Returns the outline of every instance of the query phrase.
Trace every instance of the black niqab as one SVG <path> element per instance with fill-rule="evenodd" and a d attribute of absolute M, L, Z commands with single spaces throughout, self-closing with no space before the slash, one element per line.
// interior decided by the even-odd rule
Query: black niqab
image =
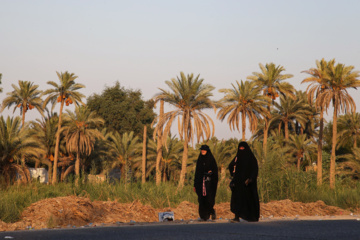
<path fill-rule="evenodd" d="M 260 212 L 258 192 L 257 191 L 257 183 L 258 167 L 257 160 L 251 150 L 249 146 L 246 142 L 239 142 L 238 148 L 237 155 L 229 165 L 229 169 L 231 176 L 233 176 L 232 184 L 231 211 L 243 219 L 250 221 L 258 221 Z M 247 186 L 244 182 L 249 178 L 249 183 Z M 242 146 L 244 149 L 242 150 L 238 149 Z"/>

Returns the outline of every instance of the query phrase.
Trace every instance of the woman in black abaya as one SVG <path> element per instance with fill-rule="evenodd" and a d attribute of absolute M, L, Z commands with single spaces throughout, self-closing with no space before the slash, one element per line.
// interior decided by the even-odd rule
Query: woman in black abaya
<path fill-rule="evenodd" d="M 216 219 L 216 214 L 214 209 L 218 180 L 218 170 L 216 162 L 211 152 L 209 147 L 206 145 L 202 145 L 200 149 L 201 151 L 197 161 L 195 173 L 194 189 L 198 196 L 199 208 L 199 214 L 201 219 L 206 221 L 211 217 L 212 221 Z"/>
<path fill-rule="evenodd" d="M 232 191 L 231 202 L 231 211 L 235 214 L 235 218 L 232 220 L 238 222 L 241 218 L 248 221 L 258 221 L 260 212 L 259 201 L 257 186 L 258 166 L 257 161 L 249 146 L 246 142 L 240 142 L 238 146 L 238 150 L 236 156 L 229 165 L 229 169 L 230 173 L 233 178 L 230 184 L 230 187 Z"/>

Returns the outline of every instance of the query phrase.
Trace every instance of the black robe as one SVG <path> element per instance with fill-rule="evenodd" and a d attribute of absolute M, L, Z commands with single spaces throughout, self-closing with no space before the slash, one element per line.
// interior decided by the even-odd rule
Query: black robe
<path fill-rule="evenodd" d="M 200 154 L 197 161 L 195 173 L 195 177 L 194 184 L 195 190 L 198 196 L 199 208 L 199 212 L 200 218 L 204 220 L 208 220 L 211 214 L 215 213 L 214 209 L 216 192 L 217 191 L 218 177 L 218 170 L 216 162 L 210 150 L 209 149 L 205 155 Z M 208 181 L 204 181 L 207 177 L 209 177 Z M 208 174 L 209 170 L 213 173 Z M 205 184 L 205 189 L 203 188 L 203 184 Z"/>
<path fill-rule="evenodd" d="M 233 175 L 233 179 L 230 184 L 232 192 L 231 201 L 231 211 L 237 216 L 248 221 L 259 221 L 260 209 L 259 200 L 257 188 L 257 184 L 258 168 L 257 160 L 246 142 L 240 142 L 238 147 L 238 151 L 236 156 L 229 165 L 229 170 L 232 177 Z M 246 186 L 245 181 L 250 178 L 250 183 Z M 244 150 L 239 149 L 240 146 L 244 146 Z"/>

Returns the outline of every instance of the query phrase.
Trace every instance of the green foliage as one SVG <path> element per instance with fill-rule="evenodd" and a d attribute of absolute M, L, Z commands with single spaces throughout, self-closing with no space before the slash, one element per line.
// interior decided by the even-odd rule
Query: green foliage
<path fill-rule="evenodd" d="M 38 201 L 42 199 L 63 196 L 72 195 L 72 189 L 66 184 L 59 184 L 55 186 L 36 183 L 27 185 L 13 185 L 4 190 L 0 190 L 0 196 L 1 194 L 0 203 L 0 219 L 5 222 L 14 222 L 19 220 L 22 212 L 25 208 L 29 206 L 33 203 Z"/>
<path fill-rule="evenodd" d="M 360 184 L 353 181 L 350 183 L 339 178 L 336 181 L 337 187 L 333 191 L 326 183 L 322 186 L 317 186 L 316 181 L 316 172 L 312 171 L 306 172 L 302 171 L 298 171 L 294 168 L 284 167 L 285 163 L 284 159 L 275 157 L 268 157 L 267 160 L 260 168 L 258 182 L 259 197 L 261 202 L 267 202 L 275 200 L 289 199 L 293 201 L 308 202 L 314 202 L 320 200 L 324 201 L 328 205 L 337 206 L 346 209 L 353 210 L 360 207 Z M 330 162 L 330 154 L 323 154 L 324 170 L 326 174 L 324 177 L 328 183 L 329 179 L 328 171 Z"/>
<path fill-rule="evenodd" d="M 269 123 L 278 126 L 284 126 L 285 134 L 285 138 L 288 139 L 289 135 L 288 131 L 290 126 L 290 129 L 296 129 L 296 124 L 300 124 L 304 129 L 309 117 L 312 113 L 310 105 L 305 102 L 300 98 L 294 99 L 282 96 L 280 96 L 280 103 L 274 102 L 275 109 L 272 113 L 272 118 Z"/>
<path fill-rule="evenodd" d="M 94 94 L 87 98 L 87 105 L 90 110 L 94 111 L 105 120 L 105 126 L 111 131 L 117 131 L 121 134 L 132 131 L 138 136 L 142 138 L 145 124 L 147 127 L 147 134 L 148 136 L 152 135 L 152 128 L 150 126 L 156 115 L 153 110 L 153 101 L 146 101 L 142 100 L 141 90 L 124 89 L 126 88 L 121 87 L 119 81 L 112 87 L 108 87 L 103 91 L 101 95 Z"/>
<path fill-rule="evenodd" d="M 107 155 L 109 159 L 109 164 L 110 168 L 106 170 L 108 171 L 117 167 L 121 167 L 122 171 L 123 178 L 126 179 L 126 183 L 132 180 L 132 171 L 134 168 L 134 163 L 140 156 L 138 153 L 140 149 L 141 144 L 139 140 L 138 136 L 134 136 L 134 131 L 127 133 L 127 132 L 121 135 L 117 132 L 111 133 L 109 134 L 108 149 Z"/>
<path fill-rule="evenodd" d="M 338 133 L 337 138 L 338 144 L 337 149 L 339 149 L 339 147 L 344 147 L 348 149 L 352 147 L 356 147 L 359 145 L 360 141 L 360 113 L 355 113 L 349 114 L 350 113 L 338 117 Z"/>
<path fill-rule="evenodd" d="M 158 187 L 155 182 L 124 184 L 121 182 L 111 184 L 106 183 L 94 184 L 81 180 L 77 187 L 72 180 L 67 183 L 59 183 L 55 185 L 46 185 L 35 182 L 27 185 L 13 185 L 5 189 L 0 189 L 0 219 L 5 222 L 14 222 L 20 220 L 20 216 L 24 209 L 33 203 L 48 198 L 71 196 L 88 197 L 92 201 L 96 200 L 103 201 L 116 201 L 122 203 L 132 202 L 136 200 L 156 208 L 177 207 L 177 205 L 184 201 L 188 201 L 197 204 L 197 197 L 193 190 L 192 184 L 186 185 L 181 189 L 177 188 L 176 183 L 172 182 L 161 183 Z M 289 199 L 293 201 L 310 202 L 321 200 L 329 205 L 338 206 L 345 209 L 353 210 L 360 207 L 360 184 L 358 183 L 351 188 L 344 185 L 342 181 L 337 181 L 338 186 L 335 191 L 326 186 L 320 187 L 316 187 L 316 174 L 313 172 L 299 172 L 291 169 L 283 172 L 274 162 L 271 162 L 260 171 L 258 182 L 260 201 L 264 203 L 274 200 Z M 230 202 L 231 192 L 228 186 L 228 182 L 219 183 L 216 199 L 216 203 Z M 54 224 L 55 219 L 49 219 L 48 225 Z M 270 169 L 274 171 L 267 171 Z"/>
<path fill-rule="evenodd" d="M 3 176 L 5 180 L 9 183 L 14 179 L 17 173 L 21 175 L 24 181 L 28 176 L 28 171 L 24 171 L 24 167 L 25 161 L 22 161 L 22 157 L 27 161 L 31 160 L 36 159 L 39 155 L 45 153 L 40 143 L 34 138 L 33 133 L 28 127 L 28 125 L 21 127 L 21 121 L 20 117 L 11 118 L 9 117 L 5 120 L 2 115 L 0 118 L 0 176 Z M 20 167 L 20 161 L 22 165 Z"/>
<path fill-rule="evenodd" d="M 46 152 L 45 157 L 44 155 L 42 160 L 41 158 L 42 163 L 44 163 L 48 165 L 51 164 L 50 156 L 54 157 L 56 139 L 56 135 L 59 118 L 58 118 L 57 114 L 49 114 L 48 112 L 48 116 L 41 119 L 36 119 L 35 121 L 31 121 L 30 123 L 31 129 L 34 133 L 34 136 L 36 139 L 43 147 Z M 65 142 L 63 138 L 60 144 L 60 152 L 64 154 L 66 153 L 65 144 Z"/>
<path fill-rule="evenodd" d="M 162 157 L 160 163 L 160 169 L 163 181 L 167 181 L 171 179 L 177 178 L 179 174 L 178 174 L 181 169 L 181 160 L 183 149 L 183 142 L 174 136 L 167 136 L 166 145 L 162 145 Z M 147 166 L 146 177 L 150 177 L 151 175 L 155 175 L 156 167 L 157 147 L 157 143 L 149 138 L 147 146 Z M 138 159 L 136 163 L 137 170 L 137 176 L 139 180 L 141 176 L 141 163 L 142 159 Z"/>

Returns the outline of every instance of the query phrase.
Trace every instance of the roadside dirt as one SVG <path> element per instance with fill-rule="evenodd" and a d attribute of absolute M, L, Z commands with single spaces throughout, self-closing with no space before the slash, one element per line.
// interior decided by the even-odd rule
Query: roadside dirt
<path fill-rule="evenodd" d="M 42 200 L 31 205 L 22 214 L 21 221 L 14 223 L 5 223 L 0 220 L 0 231 L 5 231 L 64 227 L 97 226 L 135 222 L 158 222 L 158 212 L 173 211 L 176 220 L 196 220 L 198 217 L 198 205 L 185 201 L 181 203 L 175 208 L 171 208 L 155 209 L 149 205 L 144 205 L 137 201 L 130 203 L 119 203 L 115 201 L 91 201 L 87 198 L 72 196 L 67 196 Z M 354 216 L 360 212 L 355 213 L 333 206 L 327 206 L 324 202 L 320 201 L 309 203 L 293 202 L 289 200 L 282 200 L 261 204 L 260 211 L 261 216 L 260 222 L 268 219 L 310 217 L 335 217 Z M 222 203 L 215 205 L 218 219 L 230 219 L 234 216 L 230 211 L 230 203 Z"/>

